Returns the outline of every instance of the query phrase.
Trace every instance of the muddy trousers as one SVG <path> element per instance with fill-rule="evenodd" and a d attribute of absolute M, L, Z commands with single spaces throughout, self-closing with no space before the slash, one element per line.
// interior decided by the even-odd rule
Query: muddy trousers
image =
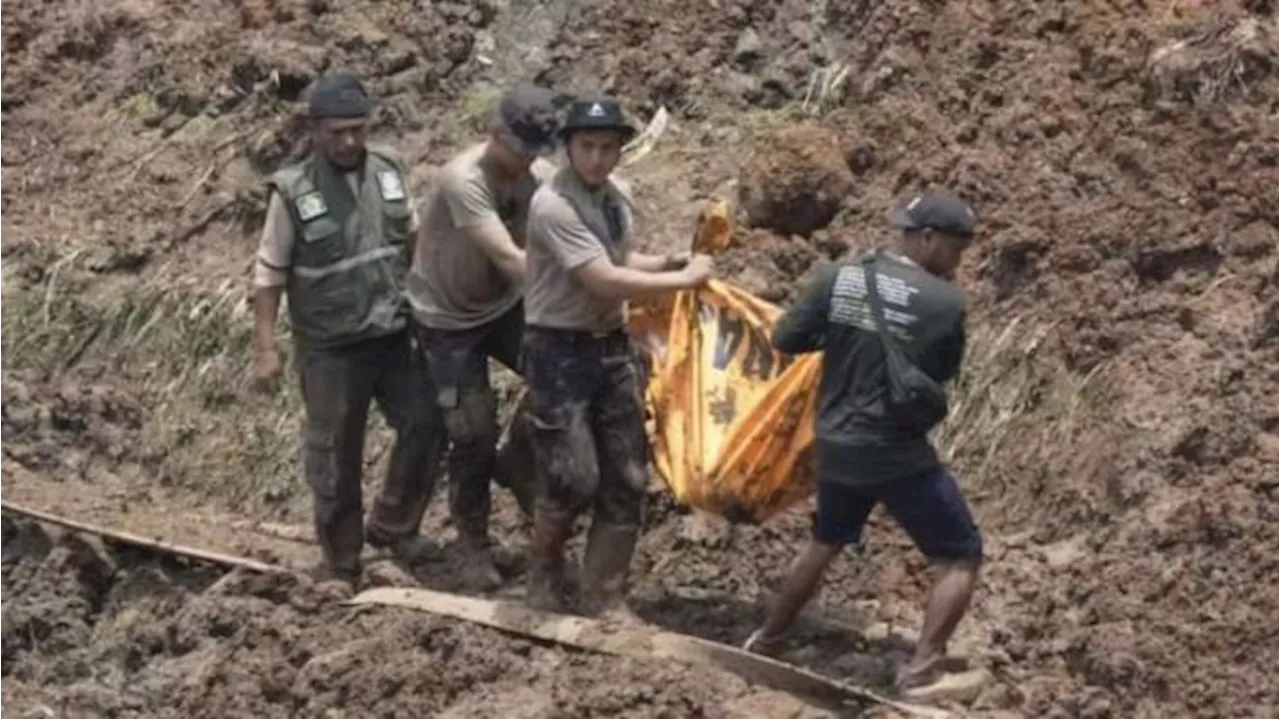
<path fill-rule="evenodd" d="M 519 304 L 500 317 L 477 328 L 452 331 L 415 326 L 437 396 L 450 444 L 447 461 L 449 476 L 449 499 L 451 515 L 462 539 L 481 545 L 487 544 L 492 499 L 490 481 L 495 480 L 512 490 L 525 513 L 532 513 L 533 479 L 528 459 L 527 423 L 513 423 L 511 439 L 500 454 L 497 398 L 490 381 L 488 361 L 491 357 L 517 373 L 521 371 L 520 360 L 523 325 L 523 307 Z"/>
<path fill-rule="evenodd" d="M 597 334 L 530 327 L 526 334 L 524 362 L 532 400 L 533 447 L 537 463 L 538 488 L 537 509 L 548 513 L 574 516 L 590 508 L 595 517 L 617 525 L 640 526 L 648 482 L 646 441 L 639 380 L 626 335 L 621 332 Z"/>
<path fill-rule="evenodd" d="M 524 361 L 532 402 L 533 445 L 538 475 L 538 495 L 536 503 L 534 577 L 531 598 L 544 592 L 540 585 L 561 583 L 561 547 L 574 517 L 586 509 L 593 513 L 583 564 L 582 610 L 591 615 L 621 601 L 629 567 L 642 522 L 648 482 L 646 441 L 638 373 L 626 334 L 619 332 L 600 334 L 529 327 L 526 332 Z"/>
<path fill-rule="evenodd" d="M 305 409 L 304 448 L 304 474 L 314 496 L 316 534 L 328 567 L 338 573 L 353 575 L 360 572 L 360 554 L 365 540 L 362 493 L 363 452 L 370 403 L 375 400 L 396 435 L 385 478 L 369 517 L 369 539 L 375 545 L 415 536 L 440 473 L 446 438 L 427 372 L 411 344 L 408 331 L 332 349 L 299 352 L 298 364 Z"/>

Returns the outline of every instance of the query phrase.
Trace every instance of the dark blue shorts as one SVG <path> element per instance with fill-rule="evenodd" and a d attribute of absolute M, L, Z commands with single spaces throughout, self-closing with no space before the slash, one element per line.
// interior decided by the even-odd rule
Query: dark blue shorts
<path fill-rule="evenodd" d="M 818 481 L 817 509 L 813 538 L 820 543 L 833 546 L 859 543 L 864 526 L 873 508 L 880 503 L 907 533 L 921 552 L 930 559 L 981 559 L 983 550 L 981 535 L 953 476 L 945 467 L 938 467 L 920 474 L 883 484 L 863 487 L 829 481 Z"/>

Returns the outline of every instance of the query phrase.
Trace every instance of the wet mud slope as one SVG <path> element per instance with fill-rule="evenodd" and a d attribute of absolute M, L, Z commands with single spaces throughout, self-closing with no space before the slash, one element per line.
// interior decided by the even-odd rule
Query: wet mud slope
<path fill-rule="evenodd" d="M 131 551 L 115 552 L 74 535 L 47 534 L 36 524 L 6 526 L 5 601 L 3 613 L 4 700 L 18 716 L 115 717 L 433 716 L 438 717 L 673 717 L 834 716 L 786 696 L 752 687 L 730 675 L 662 664 L 576 653 L 413 612 L 350 609 L 325 602 L 309 583 L 290 578 L 214 572 Z"/>
<path fill-rule="evenodd" d="M 990 563 L 966 634 L 1005 680 L 970 707 L 1036 716 L 1256 716 L 1274 710 L 1276 651 L 1276 171 L 1275 8 L 1273 3 L 946 3 L 829 3 L 822 12 L 787 3 L 724 2 L 677 14 L 672 2 L 601 8 L 573 29 L 594 28 L 593 40 L 557 71 L 606 73 L 631 97 L 682 106 L 715 155 L 728 135 L 699 118 L 717 104 L 757 118 L 761 107 L 803 99 L 806 86 L 796 68 L 840 61 L 849 72 L 819 124 L 831 134 L 788 128 L 743 150 L 739 186 L 749 214 L 764 187 L 776 216 L 757 212 L 738 252 L 724 263 L 744 283 L 785 303 L 800 278 L 831 253 L 891 243 L 886 209 L 916 188 L 939 183 L 963 192 L 977 207 L 983 233 L 960 278 L 971 298 L 971 348 L 960 408 L 941 438 L 987 531 Z M 923 578 L 895 532 L 875 532 L 865 557 L 853 559 L 825 590 L 828 610 L 847 616 L 919 622 L 910 604 Z M 740 596 L 777 572 L 805 526 L 800 519 L 683 552 L 674 572 Z M 823 215 L 827 187 L 850 187 L 830 226 L 814 231 L 796 220 Z M 710 632 L 741 637 L 736 619 L 726 612 Z M 842 154 L 852 183 L 821 158 Z"/>
<path fill-rule="evenodd" d="M 894 241 L 886 222 L 889 206 L 925 185 L 951 185 L 975 203 L 983 232 L 959 276 L 969 298 L 970 354 L 955 393 L 955 413 L 938 436 L 986 533 L 988 561 L 982 587 L 951 651 L 990 671 L 992 681 L 954 706 L 969 716 L 1093 717 L 1274 716 L 1277 656 L 1277 171 L 1276 10 L 1274 2 L 768 2 L 764 0 L 459 3 L 242 1 L 3 2 L 3 75 L 4 462 L 6 495 L 145 533 L 153 516 L 200 518 L 200 537 L 227 551 L 253 551 L 253 536 L 222 518 L 306 525 L 309 507 L 298 477 L 296 389 L 265 397 L 250 391 L 246 279 L 265 202 L 262 177 L 306 148 L 295 113 L 302 88 L 327 66 L 363 72 L 379 99 L 374 138 L 395 143 L 420 184 L 449 152 L 474 137 L 497 86 L 531 76 L 565 90 L 602 87 L 620 94 L 641 120 L 665 106 L 673 121 L 652 155 L 625 169 L 637 190 L 644 245 L 665 249 L 685 244 L 700 202 L 715 194 L 737 201 L 738 237 L 718 266 L 729 279 L 784 305 L 821 263 Z M 53 537 L 5 552 L 4 695 L 18 710 L 88 716 L 322 716 L 327 710 L 437 716 L 788 716 L 750 707 L 757 690 L 723 676 L 571 653 L 428 617 L 319 607 L 301 584 L 236 576 L 226 579 Z M 724 641 L 743 641 L 809 528 L 806 505 L 762 527 L 732 527 L 681 512 L 656 490 L 637 559 L 636 608 L 652 623 Z M 842 557 L 786 660 L 881 688 L 918 625 L 927 569 L 883 515 L 874 515 L 865 546 Z M 526 530 L 501 491 L 494 533 L 518 550 Z M 424 529 L 447 545 L 452 534 L 442 502 L 434 503 Z M 378 426 L 368 442 L 371 483 L 385 460 L 387 434 Z M 447 560 L 417 578 L 441 589 L 453 586 Z"/>

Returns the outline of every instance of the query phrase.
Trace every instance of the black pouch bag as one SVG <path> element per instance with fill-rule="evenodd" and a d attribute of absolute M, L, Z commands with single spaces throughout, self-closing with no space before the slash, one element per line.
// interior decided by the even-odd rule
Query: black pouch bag
<path fill-rule="evenodd" d="M 863 259 L 862 264 L 868 300 L 878 335 L 885 353 L 889 391 L 887 403 L 890 415 L 904 427 L 924 436 L 948 415 L 948 400 L 944 387 L 910 361 L 903 352 L 896 339 L 889 331 L 877 285 L 874 263 L 880 257 L 877 253 Z"/>

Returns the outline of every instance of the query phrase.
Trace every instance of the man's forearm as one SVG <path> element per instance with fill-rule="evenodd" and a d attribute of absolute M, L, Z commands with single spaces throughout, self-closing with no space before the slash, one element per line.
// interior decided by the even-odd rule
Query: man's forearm
<path fill-rule="evenodd" d="M 283 287 L 258 287 L 254 293 L 254 349 L 259 352 L 274 348 L 274 329 L 284 288 Z"/>
<path fill-rule="evenodd" d="M 670 258 L 667 254 L 657 255 L 636 252 L 632 252 L 627 255 L 626 267 L 643 272 L 654 273 L 666 271 L 670 269 Z"/>
<path fill-rule="evenodd" d="M 688 277 L 682 271 L 644 271 L 629 267 L 619 267 L 599 288 L 603 294 L 611 299 L 636 300 L 669 293 L 675 291 L 688 288 L 690 284 Z"/>
<path fill-rule="evenodd" d="M 521 285 L 524 283 L 526 268 L 526 253 L 522 250 L 518 249 L 511 253 L 503 255 L 500 261 L 495 263 L 498 267 L 499 271 L 511 282 L 516 285 Z"/>
<path fill-rule="evenodd" d="M 771 343 L 775 349 L 786 354 L 802 354 L 821 350 L 823 342 L 822 323 L 812 308 L 802 304 L 793 307 L 778 319 L 772 332 Z"/>

